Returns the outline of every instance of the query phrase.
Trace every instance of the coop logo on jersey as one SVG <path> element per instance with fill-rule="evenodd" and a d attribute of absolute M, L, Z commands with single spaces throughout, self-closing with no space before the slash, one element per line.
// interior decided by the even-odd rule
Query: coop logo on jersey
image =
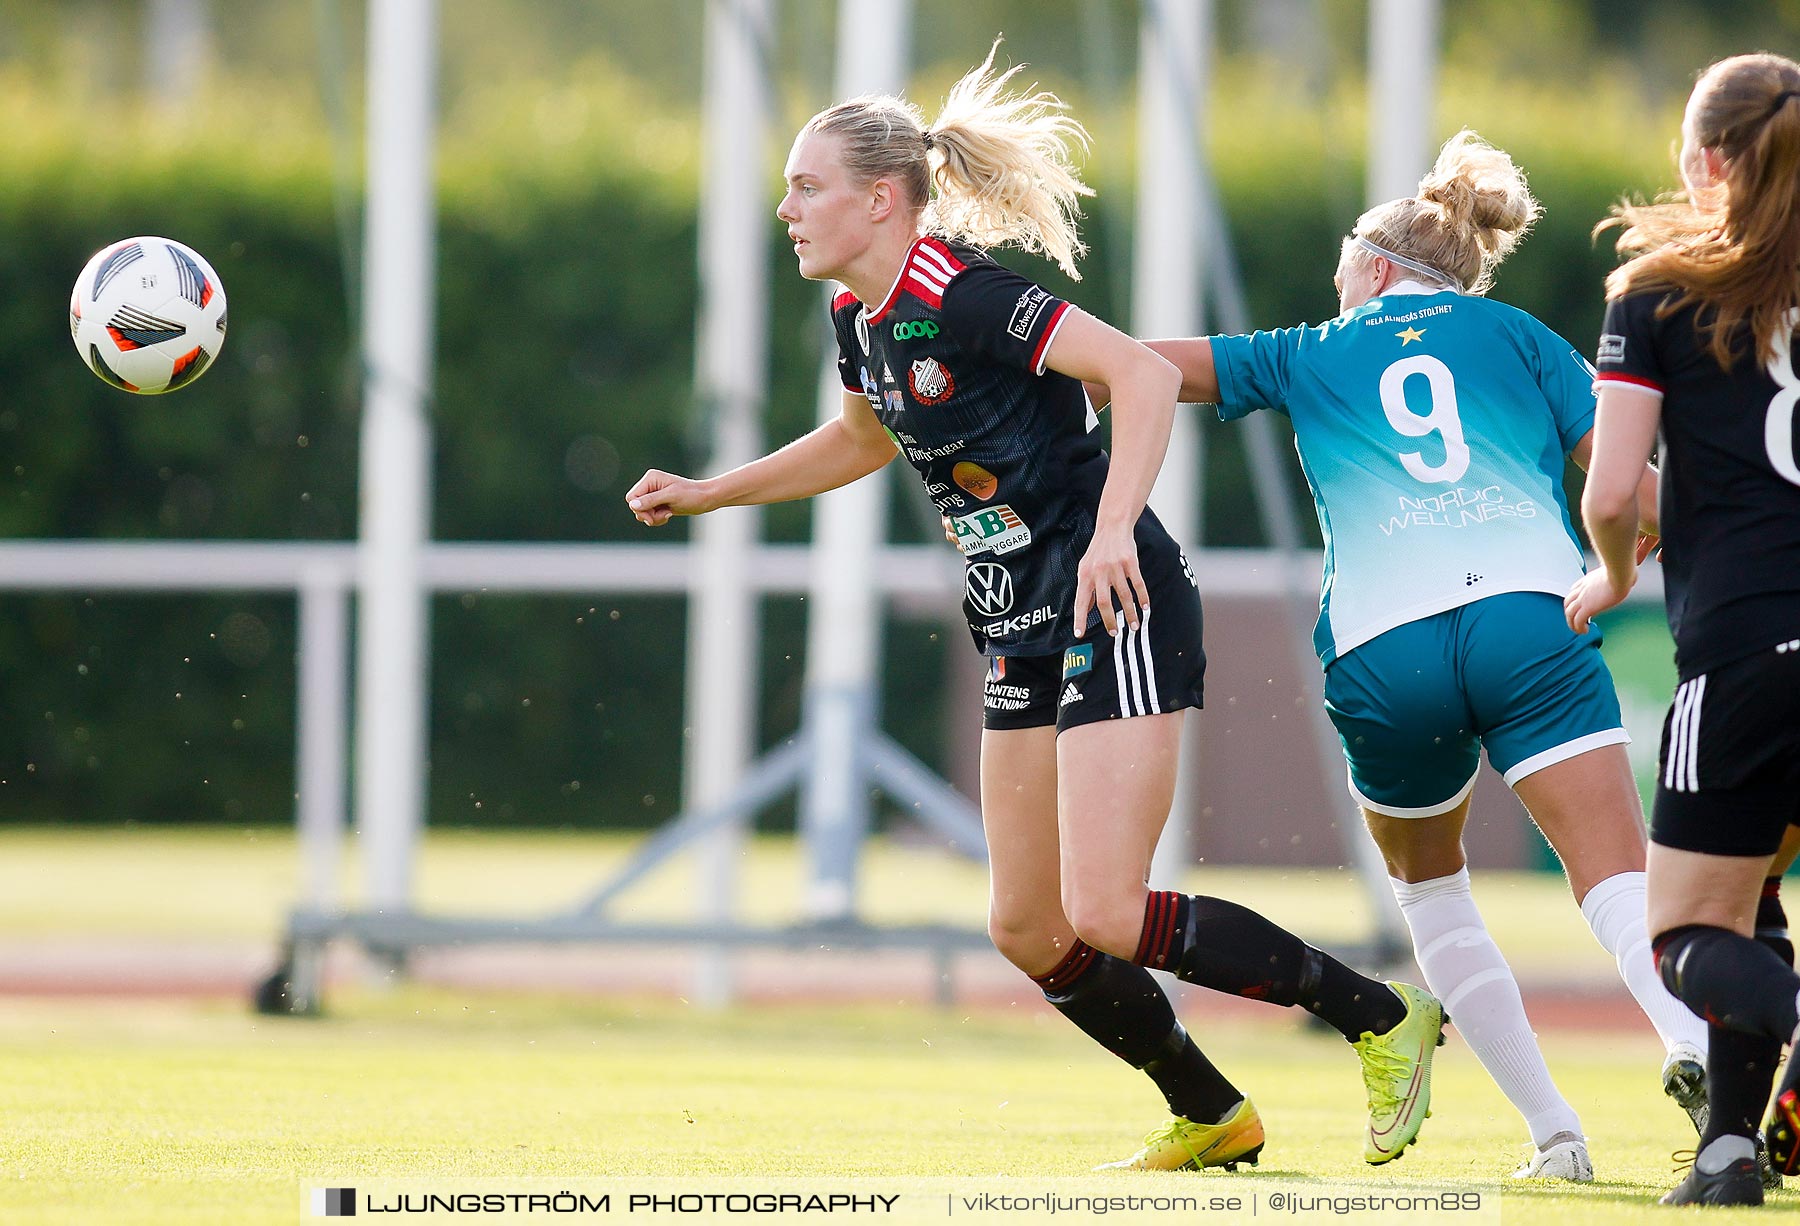
<path fill-rule="evenodd" d="M 969 567 L 965 584 L 966 597 L 971 607 L 978 613 L 987 617 L 997 617 L 1007 612 L 1012 606 L 1014 599 L 1014 588 L 1010 573 L 998 563 L 982 563 Z"/>
<path fill-rule="evenodd" d="M 949 371 L 933 358 L 926 358 L 912 362 L 908 379 L 914 396 L 921 404 L 936 404 L 948 399 L 955 392 L 955 382 Z"/>
<path fill-rule="evenodd" d="M 1047 291 L 1034 285 L 1021 294 L 1016 302 L 1006 332 L 1022 342 L 1031 340 L 1031 330 L 1050 297 Z"/>
<path fill-rule="evenodd" d="M 1597 352 L 1597 361 L 1601 363 L 1623 361 L 1626 349 L 1626 339 L 1623 335 L 1604 334 L 1600 337 Z"/>
<path fill-rule="evenodd" d="M 1092 670 L 1094 648 L 1092 644 L 1081 644 L 1065 651 L 1062 668 L 1062 677 L 1065 681 Z"/>
<path fill-rule="evenodd" d="M 1028 546 L 1032 540 L 1031 530 L 1007 503 L 952 518 L 952 527 L 956 535 L 958 547 L 965 556 L 990 551 L 1001 555 Z"/>
<path fill-rule="evenodd" d="M 939 336 L 940 329 L 937 323 L 927 320 L 901 321 L 894 324 L 892 332 L 893 339 L 897 341 L 913 339 L 930 339 Z"/>

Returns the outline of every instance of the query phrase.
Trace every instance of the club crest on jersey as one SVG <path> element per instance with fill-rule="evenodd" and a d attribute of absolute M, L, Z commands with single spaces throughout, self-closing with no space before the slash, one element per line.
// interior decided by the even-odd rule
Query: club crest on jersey
<path fill-rule="evenodd" d="M 909 382 L 914 396 L 920 403 L 929 405 L 941 403 L 955 393 L 955 384 L 951 373 L 935 359 L 927 357 L 910 363 Z"/>
<path fill-rule="evenodd" d="M 956 535 L 958 547 L 966 557 L 992 550 L 998 556 L 1028 546 L 1032 539 L 1031 529 L 1007 504 L 1001 504 L 952 519 L 952 527 Z"/>

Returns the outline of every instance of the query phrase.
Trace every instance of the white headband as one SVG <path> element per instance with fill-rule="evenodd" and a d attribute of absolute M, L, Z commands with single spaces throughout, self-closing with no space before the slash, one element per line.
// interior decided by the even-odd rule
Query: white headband
<path fill-rule="evenodd" d="M 1386 249 L 1359 235 L 1352 235 L 1353 241 L 1360 247 L 1373 254 L 1378 255 L 1402 267 L 1439 282 L 1446 283 L 1458 293 L 1466 293 L 1466 289 L 1460 280 L 1426 264 L 1408 258 Z"/>

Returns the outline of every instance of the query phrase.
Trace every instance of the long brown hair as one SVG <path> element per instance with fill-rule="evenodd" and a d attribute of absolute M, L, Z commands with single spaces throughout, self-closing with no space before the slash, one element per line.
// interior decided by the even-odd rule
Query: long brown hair
<path fill-rule="evenodd" d="M 1640 290 L 1663 289 L 1677 293 L 1661 310 L 1665 315 L 1695 303 L 1698 333 L 1722 368 L 1731 367 L 1743 325 L 1747 322 L 1758 361 L 1767 361 L 1790 311 L 1800 306 L 1800 64 L 1778 55 L 1759 53 L 1720 60 L 1701 74 L 1690 99 L 1684 135 L 1694 156 L 1701 149 L 1714 151 L 1724 165 L 1721 188 L 1698 201 L 1681 194 L 1649 204 L 1620 203 L 1595 231 L 1622 225 L 1617 250 L 1636 255 L 1608 276 L 1607 293 L 1614 298 Z"/>
<path fill-rule="evenodd" d="M 1507 153 L 1487 143 L 1473 131 L 1465 128 L 1447 141 L 1413 197 L 1392 200 L 1369 209 L 1355 223 L 1353 234 L 1384 250 L 1429 269 L 1466 292 L 1479 294 L 1491 287 L 1493 272 L 1525 235 L 1541 212 L 1520 170 Z"/>
<path fill-rule="evenodd" d="M 985 61 L 953 85 L 938 119 L 927 127 L 917 106 L 891 95 L 867 96 L 840 103 L 812 117 L 802 131 L 841 136 L 843 163 L 860 183 L 890 176 L 912 207 L 922 210 L 925 230 L 983 247 L 1010 245 L 1049 255 L 1071 278 L 1080 279 L 1074 261 L 1086 251 L 1075 226 L 1078 197 L 1092 194 L 1071 164 L 1075 148 L 1087 149 L 1088 135 L 1080 123 L 1065 113 L 1064 103 L 1051 92 L 1005 93 L 1005 87 L 1022 65 L 997 74 L 992 69 L 997 40 Z"/>

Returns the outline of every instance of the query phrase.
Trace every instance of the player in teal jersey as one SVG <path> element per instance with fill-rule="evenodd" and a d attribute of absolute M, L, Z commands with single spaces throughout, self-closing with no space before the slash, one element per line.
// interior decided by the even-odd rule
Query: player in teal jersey
<path fill-rule="evenodd" d="M 1536 1151 L 1517 1175 L 1586 1180 L 1593 1174 L 1576 1112 L 1555 1088 L 1533 1036 L 1512 974 L 1472 900 L 1461 836 L 1483 747 L 1559 853 L 1582 912 L 1668 1048 L 1664 1088 L 1693 1113 L 1704 1108 L 1704 1028 L 1657 982 L 1645 931 L 1644 828 L 1611 679 L 1598 653 L 1599 631 L 1575 637 L 1562 620 L 1561 598 L 1584 566 L 1561 486 L 1565 454 L 1585 465 L 1594 417 L 1593 370 L 1571 346 L 1527 313 L 1483 298 L 1494 272 L 1540 211 L 1512 159 L 1465 131 L 1448 142 L 1416 195 L 1368 210 L 1344 243 L 1336 278 L 1342 314 L 1318 326 L 1150 344 L 1184 371 L 1183 402 L 1216 404 L 1226 420 L 1268 407 L 1289 416 L 1327 547 L 1316 647 L 1326 674 L 1326 702 L 1348 758 L 1350 786 L 1384 855 L 1427 982 L 1529 1127 Z M 1645 522 L 1653 525 L 1655 474 L 1644 473 Z"/>

